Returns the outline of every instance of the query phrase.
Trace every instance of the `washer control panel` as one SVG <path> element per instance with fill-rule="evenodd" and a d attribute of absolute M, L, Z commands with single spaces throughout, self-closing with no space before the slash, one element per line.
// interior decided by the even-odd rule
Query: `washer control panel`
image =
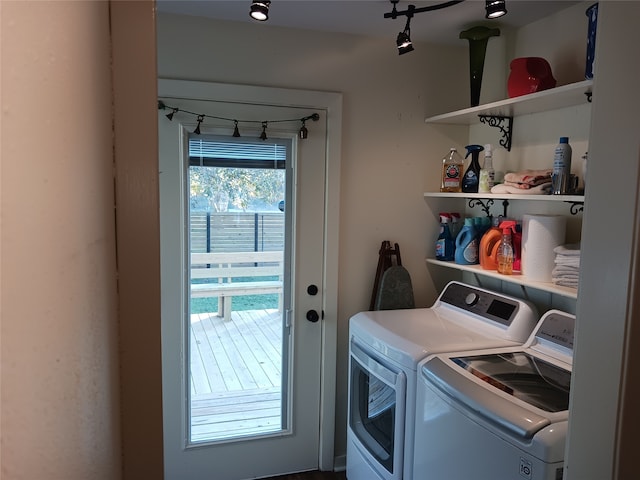
<path fill-rule="evenodd" d="M 524 302 L 516 298 L 503 295 L 496 292 L 492 292 L 476 287 L 456 282 L 452 282 L 448 284 L 439 297 L 439 301 L 497 322 L 508 327 L 512 323 L 518 314 Z"/>

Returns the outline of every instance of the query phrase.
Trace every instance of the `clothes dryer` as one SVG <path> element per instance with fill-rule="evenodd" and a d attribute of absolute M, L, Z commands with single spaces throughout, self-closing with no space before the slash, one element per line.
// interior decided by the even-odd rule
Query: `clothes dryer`
<path fill-rule="evenodd" d="M 472 350 L 521 345 L 528 338 L 538 319 L 537 312 L 531 304 L 523 300 L 459 282 L 449 282 L 431 308 L 361 312 L 350 318 L 349 397 L 347 435 L 347 476 L 349 480 L 387 480 L 412 479 L 415 413 L 415 400 L 418 362 L 432 354 L 449 351 Z"/>

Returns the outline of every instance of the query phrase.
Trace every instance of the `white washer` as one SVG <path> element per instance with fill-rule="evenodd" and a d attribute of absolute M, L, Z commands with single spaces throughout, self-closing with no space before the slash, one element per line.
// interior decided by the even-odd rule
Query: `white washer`
<path fill-rule="evenodd" d="M 562 479 L 564 452 L 567 429 L 575 316 L 552 309 L 543 316 L 528 341 L 523 346 L 473 351 L 464 351 L 430 356 L 419 364 L 417 393 L 414 468 L 414 478 L 422 480 L 467 480 L 471 478 L 481 480 L 509 479 L 532 480 L 557 480 Z"/>
<path fill-rule="evenodd" d="M 350 320 L 350 368 L 347 442 L 347 476 L 349 480 L 387 480 L 412 479 L 415 412 L 416 374 L 418 362 L 431 354 L 448 351 L 469 350 L 521 345 L 528 338 L 538 319 L 535 307 L 522 300 L 457 282 L 449 282 L 431 308 L 364 312 L 354 315 Z"/>

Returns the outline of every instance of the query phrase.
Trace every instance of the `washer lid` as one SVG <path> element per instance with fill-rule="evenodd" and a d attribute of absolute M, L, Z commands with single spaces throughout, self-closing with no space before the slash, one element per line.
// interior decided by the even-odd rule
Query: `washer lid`
<path fill-rule="evenodd" d="M 482 422 L 492 426 L 493 428 L 524 439 L 531 439 L 536 433 L 552 423 L 549 416 L 544 416 L 513 401 L 507 395 L 498 395 L 496 391 L 481 384 L 471 381 L 437 356 L 424 363 L 422 367 L 422 376 L 434 387 L 462 408 Z"/>
<path fill-rule="evenodd" d="M 469 372 L 479 379 L 508 394 L 540 409 L 549 412 L 558 412 L 568 410 L 571 376 L 571 371 L 562 368 L 547 361 L 523 351 L 503 353 L 489 353 L 481 355 L 459 356 L 449 358 L 452 362 Z"/>

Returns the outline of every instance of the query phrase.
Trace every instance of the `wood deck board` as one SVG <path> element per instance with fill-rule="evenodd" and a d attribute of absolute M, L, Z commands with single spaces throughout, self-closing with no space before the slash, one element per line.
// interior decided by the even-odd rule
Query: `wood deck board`
<path fill-rule="evenodd" d="M 231 321 L 225 321 L 215 313 L 195 314 L 191 316 L 191 441 L 195 442 L 219 439 L 233 431 L 233 437 L 276 432 L 281 429 L 281 395 L 280 391 L 282 364 L 281 343 L 282 333 L 282 316 L 277 310 L 233 311 Z"/>

